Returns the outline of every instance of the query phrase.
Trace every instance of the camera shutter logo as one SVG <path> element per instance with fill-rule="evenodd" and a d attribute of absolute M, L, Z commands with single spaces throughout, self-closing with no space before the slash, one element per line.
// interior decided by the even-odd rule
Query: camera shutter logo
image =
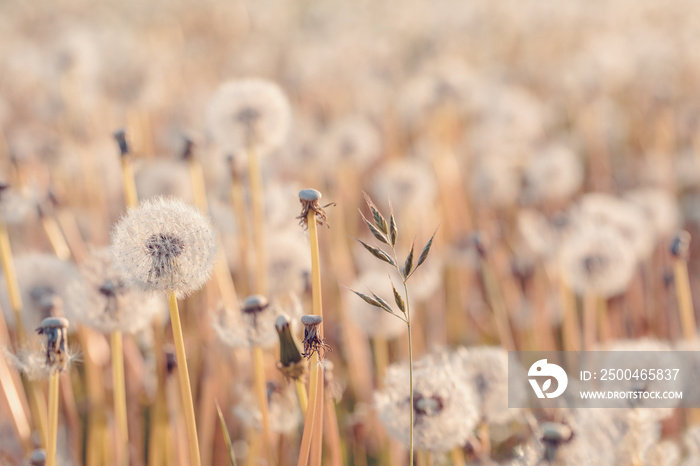
<path fill-rule="evenodd" d="M 565 390 L 568 384 L 568 377 L 565 371 L 559 366 L 555 364 L 547 362 L 547 359 L 542 359 L 535 362 L 530 368 L 528 372 L 529 381 L 538 398 L 555 398 L 560 396 Z M 557 388 L 552 392 L 548 392 L 552 384 L 552 377 L 557 381 Z M 540 387 L 540 385 L 537 378 L 548 377 Z"/>

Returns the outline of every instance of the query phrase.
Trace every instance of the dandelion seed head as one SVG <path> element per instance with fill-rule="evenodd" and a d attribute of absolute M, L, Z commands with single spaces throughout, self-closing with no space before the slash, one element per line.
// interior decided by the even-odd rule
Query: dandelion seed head
<path fill-rule="evenodd" d="M 667 191 L 659 188 L 640 188 L 625 193 L 624 198 L 639 207 L 646 216 L 648 221 L 653 227 L 657 239 L 668 237 L 680 226 L 680 214 L 677 203 L 673 196 Z"/>
<path fill-rule="evenodd" d="M 26 190 L 16 190 L 7 183 L 0 181 L 0 222 L 4 223 L 7 225 L 20 223 L 28 217 L 36 204 L 31 198 Z"/>
<path fill-rule="evenodd" d="M 324 162 L 330 166 L 337 167 L 340 163 L 350 167 L 359 172 L 363 172 L 379 159 L 381 152 L 381 142 L 380 135 L 376 127 L 366 118 L 358 115 L 354 115 L 337 120 L 332 123 L 326 133 L 322 136 L 319 151 L 324 154 Z"/>
<path fill-rule="evenodd" d="M 87 326 L 106 334 L 119 330 L 126 333 L 136 333 L 148 327 L 156 316 L 164 311 L 165 307 L 160 296 L 144 293 L 136 289 L 128 288 L 117 269 L 115 263 L 115 258 L 109 249 L 91 250 L 89 257 L 81 264 L 79 269 L 84 282 L 84 289 L 77 290 L 69 289 L 69 293 L 76 304 L 67 314 L 70 320 Z"/>
<path fill-rule="evenodd" d="M 433 205 L 437 195 L 437 184 L 431 170 L 417 162 L 408 160 L 400 160 L 383 165 L 372 179 L 372 198 L 377 200 L 379 206 L 384 209 L 387 205 L 388 199 L 391 199 L 395 212 L 403 212 L 407 210 L 423 210 Z"/>
<path fill-rule="evenodd" d="M 630 243 L 637 258 L 641 260 L 649 256 L 654 246 L 654 229 L 650 228 L 643 212 L 638 206 L 621 198 L 601 193 L 589 193 L 581 197 L 577 214 L 596 223 L 609 225 L 618 230 L 626 242 Z"/>
<path fill-rule="evenodd" d="M 15 257 L 15 270 L 22 301 L 22 310 L 21 314 L 25 329 L 37 328 L 43 319 L 55 315 L 72 315 L 85 297 L 87 291 L 84 283 L 77 269 L 72 263 L 61 260 L 50 254 L 29 253 Z M 0 301 L 8 326 L 14 328 L 15 324 L 14 313 L 11 307 L 4 277 L 0 283 Z"/>
<path fill-rule="evenodd" d="M 278 341 L 278 336 L 275 325 L 278 318 L 281 314 L 289 315 L 292 322 L 300 316 L 302 312 L 299 302 L 293 299 L 292 304 L 283 308 L 273 301 L 266 304 L 267 298 L 255 294 L 254 298 L 250 297 L 242 304 L 240 313 L 222 307 L 212 314 L 212 325 L 219 339 L 228 346 L 236 348 L 250 348 L 254 346 L 259 346 L 263 348 L 270 348 L 276 345 Z"/>
<path fill-rule="evenodd" d="M 307 244 L 302 235 L 297 231 L 287 231 L 273 234 L 267 237 L 267 269 L 269 280 L 269 295 L 271 299 L 292 295 L 301 296 L 307 289 L 307 278 L 311 273 L 311 262 Z"/>
<path fill-rule="evenodd" d="M 274 432 L 282 434 L 290 434 L 298 428 L 302 421 L 301 413 L 299 409 L 294 384 L 279 385 L 268 381 L 267 392 L 269 411 L 270 429 Z M 240 401 L 234 409 L 234 414 L 245 426 L 262 431 L 262 417 L 254 393 L 245 387 L 241 385 L 238 389 L 240 396 Z"/>
<path fill-rule="evenodd" d="M 191 202 L 193 198 L 189 169 L 186 164 L 180 161 L 166 160 L 161 159 L 147 162 L 138 168 L 135 175 L 135 181 L 139 198 L 143 200 L 160 196 L 175 197 L 186 202 Z"/>
<path fill-rule="evenodd" d="M 461 370 L 448 361 L 437 361 L 433 359 L 428 359 L 423 362 L 417 360 L 413 375 L 414 385 L 414 445 L 415 449 L 444 452 L 465 444 L 472 434 L 479 420 L 478 401 L 473 391 L 460 374 Z M 392 365 L 387 370 L 383 390 L 374 393 L 374 400 L 380 420 L 391 436 L 408 446 L 410 417 L 409 370 L 406 365 Z"/>
<path fill-rule="evenodd" d="M 573 150 L 564 144 L 551 144 L 539 150 L 533 158 L 527 163 L 523 175 L 524 188 L 523 197 L 526 202 L 535 204 L 567 200 L 580 189 L 584 178 L 583 166 L 579 158 Z"/>
<path fill-rule="evenodd" d="M 254 148 L 264 154 L 280 146 L 288 135 L 291 119 L 291 111 L 287 98 L 279 87 L 274 83 L 260 79 L 247 79 L 225 83 L 221 85 L 209 103 L 206 116 L 207 126 L 210 135 L 222 151 L 229 153 L 241 153 Z"/>
<path fill-rule="evenodd" d="M 178 297 L 187 295 L 203 286 L 210 274 L 216 254 L 216 244 L 213 230 L 208 220 L 196 209 L 179 200 L 159 197 L 144 201 L 138 208 L 133 208 L 117 223 L 112 232 L 112 252 L 115 258 L 115 266 L 127 285 L 143 291 L 174 291 Z"/>
<path fill-rule="evenodd" d="M 558 258 L 564 280 L 573 291 L 580 295 L 592 295 L 608 298 L 622 293 L 627 287 L 633 276 L 636 269 L 636 256 L 630 245 L 621 235 L 618 230 L 606 225 L 579 224 L 580 228 L 574 231 L 561 245 Z"/>
<path fill-rule="evenodd" d="M 465 376 L 468 383 L 472 385 L 475 394 L 478 399 L 478 405 L 483 419 L 490 423 L 504 423 L 512 420 L 520 414 L 520 409 L 508 408 L 509 395 L 508 384 L 509 368 L 507 352 L 500 347 L 483 347 L 467 348 L 461 347 L 454 354 L 455 364 L 460 368 L 459 372 Z M 513 397 L 521 397 L 516 392 Z M 511 369 L 511 376 L 515 376 Z M 524 378 L 526 374 L 521 370 Z"/>
<path fill-rule="evenodd" d="M 349 291 L 346 296 L 344 309 L 348 318 L 352 321 L 366 334 L 371 337 L 380 337 L 390 340 L 398 337 L 404 334 L 406 330 L 406 325 L 401 319 L 389 314 L 383 310 L 370 305 Z M 385 273 L 375 270 L 371 270 L 361 274 L 349 288 L 370 296 L 373 292 L 389 304 L 394 302 L 393 293 L 389 277 Z"/>

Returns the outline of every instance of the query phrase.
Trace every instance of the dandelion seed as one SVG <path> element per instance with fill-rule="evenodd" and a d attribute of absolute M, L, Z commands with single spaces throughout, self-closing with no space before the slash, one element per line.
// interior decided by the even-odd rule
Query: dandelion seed
<path fill-rule="evenodd" d="M 84 285 L 75 291 L 75 285 L 68 290 L 70 296 L 76 303 L 67 314 L 70 320 L 86 325 L 108 335 L 115 331 L 121 331 L 127 333 L 136 333 L 148 327 L 157 315 L 164 312 L 165 308 L 162 301 L 158 296 L 146 294 L 134 289 L 127 288 L 121 276 L 116 269 L 114 255 L 107 249 L 93 250 L 87 260 L 81 264 L 80 271 Z"/>
<path fill-rule="evenodd" d="M 437 185 L 431 170 L 414 161 L 402 160 L 383 165 L 372 179 L 372 190 L 373 196 L 382 208 L 388 208 L 387 201 L 391 198 L 395 212 L 403 213 L 409 210 L 422 211 L 433 205 L 437 195 Z"/>
<path fill-rule="evenodd" d="M 536 155 L 526 166 L 523 174 L 524 190 L 522 194 L 525 201 L 529 203 L 544 203 L 560 201 L 568 199 L 580 189 L 584 178 L 583 166 L 578 156 L 567 146 L 560 144 L 551 144 L 539 150 Z"/>
<path fill-rule="evenodd" d="M 324 355 L 326 351 L 331 351 L 331 349 L 320 336 L 320 325 L 323 319 L 319 316 L 315 315 L 305 315 L 301 317 L 301 322 L 304 326 L 304 333 L 303 344 L 304 350 L 302 354 L 306 359 L 310 359 L 313 354 L 317 352 L 319 360 L 323 360 Z"/>
<path fill-rule="evenodd" d="M 623 197 L 640 208 L 644 213 L 654 229 L 655 235 L 657 239 L 668 237 L 680 226 L 680 214 L 677 202 L 670 193 L 664 190 L 655 188 L 641 188 L 632 191 L 626 192 Z"/>
<path fill-rule="evenodd" d="M 251 149 L 257 150 L 264 154 L 280 146 L 287 136 L 290 127 L 291 113 L 288 101 L 278 86 L 270 82 L 259 79 L 247 79 L 223 84 L 209 102 L 206 116 L 208 132 L 223 152 L 238 154 Z"/>
<path fill-rule="evenodd" d="M 162 198 L 157 198 L 143 202 L 139 207 L 130 209 L 112 231 L 112 252 L 115 257 L 115 265 L 128 286 L 144 291 L 173 291 L 180 297 L 187 295 L 203 286 L 210 274 L 216 254 L 216 246 L 213 230 L 209 222 L 199 211 L 179 200 Z"/>
<path fill-rule="evenodd" d="M 357 115 L 343 118 L 332 123 L 327 132 L 322 138 L 319 151 L 324 155 L 324 165 L 331 167 L 336 167 L 340 164 L 347 166 L 352 166 L 354 170 L 361 173 L 372 165 L 379 157 L 381 153 L 381 144 L 380 135 L 376 127 L 366 118 Z"/>
<path fill-rule="evenodd" d="M 465 382 L 460 369 L 448 361 L 437 358 L 425 358 L 416 362 L 414 370 L 414 400 L 413 404 L 414 420 L 414 444 L 416 449 L 443 452 L 464 445 L 472 435 L 479 419 L 478 402 L 472 389 Z M 408 446 L 409 442 L 409 368 L 404 365 L 392 365 L 387 370 L 383 390 L 375 393 L 374 398 L 379 418 L 391 436 Z"/>

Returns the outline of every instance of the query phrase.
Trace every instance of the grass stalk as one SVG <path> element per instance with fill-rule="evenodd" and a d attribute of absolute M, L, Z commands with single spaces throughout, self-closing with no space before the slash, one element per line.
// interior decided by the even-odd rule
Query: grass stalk
<path fill-rule="evenodd" d="M 189 457 L 191 466 L 200 466 L 200 457 L 193 401 L 183 336 L 177 300 L 175 294 L 172 290 L 168 295 L 168 300 L 178 367 L 177 369 L 182 400 L 182 406 L 185 420 L 188 444 Z"/>
<path fill-rule="evenodd" d="M 113 398 L 115 418 L 118 432 L 118 442 L 121 447 L 116 450 L 122 457 L 122 464 L 129 464 L 129 442 L 126 399 L 124 368 L 123 349 L 123 337 L 121 331 L 115 331 L 111 333 L 111 361 L 114 389 Z"/>
<path fill-rule="evenodd" d="M 49 381 L 49 425 L 46 464 L 48 466 L 56 466 L 57 435 L 58 423 L 59 386 L 59 382 L 60 372 L 57 370 L 52 370 Z"/>
<path fill-rule="evenodd" d="M 262 175 L 259 158 L 259 155 L 255 149 L 250 148 L 248 152 L 248 163 L 250 190 L 252 207 L 253 233 L 253 239 L 256 258 L 256 274 L 255 289 L 257 294 L 267 295 L 266 255 L 264 243 L 265 239 L 264 224 L 264 207 Z"/>
<path fill-rule="evenodd" d="M 686 260 L 681 257 L 673 258 L 673 269 L 674 281 L 681 320 L 682 330 L 684 339 L 691 340 L 695 338 L 697 333 L 697 326 L 692 301 L 690 284 Z"/>

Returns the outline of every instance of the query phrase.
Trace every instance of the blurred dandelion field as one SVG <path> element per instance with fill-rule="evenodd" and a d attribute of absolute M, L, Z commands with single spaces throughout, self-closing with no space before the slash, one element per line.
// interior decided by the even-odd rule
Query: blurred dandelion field
<path fill-rule="evenodd" d="M 0 8 L 0 465 L 467 465 L 571 465 L 690 466 L 700 464 L 700 409 L 666 401 L 662 407 L 627 399 L 605 409 L 583 404 L 531 407 L 509 388 L 509 377 L 519 377 L 526 391 L 529 363 L 509 365 L 509 352 L 600 352 L 616 370 L 682 368 L 676 385 L 697 400 L 699 363 L 676 356 L 700 350 L 695 302 L 700 298 L 700 97 L 700 6 L 684 0 L 538 1 L 320 1 L 19 1 L 5 0 Z M 629 379 L 620 386 L 636 393 L 652 392 L 655 384 Z"/>

